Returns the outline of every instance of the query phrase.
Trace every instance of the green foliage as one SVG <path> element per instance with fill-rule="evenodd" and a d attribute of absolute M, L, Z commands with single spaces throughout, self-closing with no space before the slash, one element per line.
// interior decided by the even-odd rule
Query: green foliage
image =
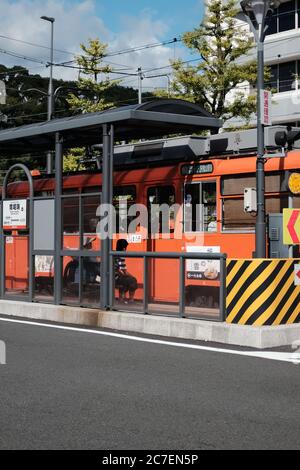
<path fill-rule="evenodd" d="M 89 39 L 88 45 L 80 44 L 83 54 L 76 56 L 76 61 L 81 73 L 84 77 L 80 76 L 77 86 L 80 91 L 80 96 L 73 94 L 68 97 L 68 102 L 72 110 L 78 111 L 84 113 L 101 111 L 113 107 L 114 103 L 108 99 L 107 92 L 113 87 L 117 85 L 119 81 L 110 79 L 108 75 L 112 72 L 112 68 L 108 65 L 103 63 L 107 48 L 107 44 L 102 43 L 99 39 Z"/>
<path fill-rule="evenodd" d="M 47 119 L 47 96 L 49 79 L 41 76 L 37 74 L 31 75 L 26 68 L 19 66 L 15 66 L 10 68 L 0 64 L 0 79 L 4 81 L 6 86 L 7 96 L 6 104 L 0 105 L 0 128 L 4 129 L 43 121 Z M 30 155 L 13 157 L 7 158 L 1 154 L 0 163 L 0 181 L 3 178 L 7 169 L 15 163 L 23 163 L 31 169 L 45 170 L 46 164 L 46 155 L 43 153 L 33 153 Z M 56 99 L 56 116 L 61 117 L 70 115 L 70 107 L 66 101 L 66 96 L 68 92 L 68 87 L 74 87 L 76 82 L 65 82 L 62 80 L 54 80 L 54 89 L 61 87 Z"/>
<path fill-rule="evenodd" d="M 174 73 L 174 79 L 172 83 L 172 96 L 184 99 L 197 103 L 217 117 L 227 120 L 233 117 L 241 117 L 247 120 L 256 109 L 256 99 L 252 96 L 246 96 L 241 92 L 236 92 L 228 99 L 229 93 L 245 81 L 253 85 L 256 81 L 256 66 L 255 62 L 240 63 L 238 59 L 248 54 L 253 45 L 253 41 L 247 33 L 237 26 L 235 17 L 238 11 L 235 0 L 229 0 L 225 2 L 221 0 L 211 0 L 207 6 L 207 12 L 202 24 L 191 32 L 184 33 L 183 42 L 200 60 L 196 66 L 190 65 L 186 66 L 181 60 L 173 61 L 172 65 Z M 163 92 L 159 92 L 158 96 L 163 96 Z"/>
<path fill-rule="evenodd" d="M 85 166 L 81 163 L 81 159 L 84 157 L 84 153 L 85 153 L 83 148 L 73 148 L 68 151 L 64 154 L 63 169 L 64 172 L 72 172 L 82 170 L 86 169 L 85 168 Z"/>

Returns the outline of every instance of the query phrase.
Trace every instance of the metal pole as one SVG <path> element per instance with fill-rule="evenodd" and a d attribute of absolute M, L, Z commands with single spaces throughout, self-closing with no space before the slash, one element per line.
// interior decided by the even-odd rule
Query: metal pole
<path fill-rule="evenodd" d="M 3 200 L 1 203 L 1 212 L 0 210 L 1 218 L 1 222 L 0 243 L 0 265 L 1 269 L 0 284 L 0 297 L 3 298 L 5 290 L 5 243 L 5 239 L 3 231 Z"/>
<path fill-rule="evenodd" d="M 51 23 L 51 30 L 50 53 L 50 61 L 49 65 L 50 69 L 50 73 L 48 91 L 47 115 L 47 120 L 49 121 L 53 118 L 54 110 L 54 103 L 53 80 L 53 71 L 54 49 L 54 25 L 55 19 L 51 17 L 44 16 L 40 18 Z M 47 174 L 52 174 L 53 170 L 53 155 L 51 151 L 47 151 L 47 157 L 46 170 Z"/>
<path fill-rule="evenodd" d="M 35 271 L 33 263 L 34 263 L 33 250 L 34 246 L 33 243 L 34 221 L 34 202 L 33 200 L 34 194 L 31 190 L 29 200 L 29 245 L 28 250 L 29 248 L 29 267 L 28 265 L 29 270 L 28 275 L 29 273 L 29 302 L 32 302 L 33 300 L 35 285 Z"/>
<path fill-rule="evenodd" d="M 140 66 L 138 69 L 138 103 L 141 104 L 142 104 L 142 82 L 143 78 L 142 69 Z"/>
<path fill-rule="evenodd" d="M 169 75 L 166 75 L 168 83 L 168 98 L 170 98 L 171 88 L 171 81 Z"/>
<path fill-rule="evenodd" d="M 186 261 L 182 255 L 179 260 L 180 264 L 179 275 L 179 316 L 182 318 L 186 317 L 185 316 L 185 273 Z"/>
<path fill-rule="evenodd" d="M 149 308 L 148 303 L 149 305 L 149 287 L 148 264 L 148 258 L 146 257 L 144 257 L 143 273 L 144 287 L 143 307 L 144 314 L 148 314 Z"/>
<path fill-rule="evenodd" d="M 220 293 L 219 291 L 220 297 L 219 304 L 220 316 L 220 320 L 224 322 L 226 321 L 227 313 L 226 309 L 227 293 L 227 288 L 226 284 L 227 280 L 227 268 L 226 263 L 227 259 L 225 255 L 220 261 Z"/>
<path fill-rule="evenodd" d="M 48 118 L 49 122 L 52 119 L 54 110 L 53 89 L 53 60 L 54 52 L 53 54 L 54 42 L 54 21 L 51 21 L 51 37 L 50 58 L 50 76 L 49 80 L 48 97 Z"/>
<path fill-rule="evenodd" d="M 110 242 L 108 237 L 103 232 L 103 239 L 101 239 L 101 309 L 107 309 L 109 305 L 110 296 L 109 289 L 109 272 Z M 101 204 L 109 205 L 110 197 L 110 175 L 109 177 L 110 169 L 110 137 L 107 124 L 102 125 L 103 133 L 103 157 L 102 180 L 102 193 Z"/>
<path fill-rule="evenodd" d="M 62 216 L 61 205 L 62 183 L 63 152 L 63 141 L 59 133 L 56 133 L 55 136 L 55 250 L 54 291 L 55 304 L 59 305 L 61 301 L 62 279 L 61 245 L 62 239 Z"/>
<path fill-rule="evenodd" d="M 112 208 L 113 204 L 114 182 L 114 127 L 112 124 L 110 127 L 110 147 L 109 151 L 110 155 L 109 162 L 109 203 Z M 115 286 L 114 277 L 114 260 L 110 255 L 109 258 L 109 300 L 108 305 L 111 310 L 113 308 L 115 296 L 114 291 L 115 293 L 114 284 Z M 111 252 L 113 247 L 111 237 L 108 241 L 109 245 L 109 252 Z"/>
<path fill-rule="evenodd" d="M 290 194 L 289 193 L 288 200 L 288 207 L 289 209 L 293 209 L 294 207 L 294 199 L 292 195 Z M 294 246 L 292 245 L 290 246 L 289 247 L 289 258 L 294 258 Z"/>
<path fill-rule="evenodd" d="M 258 55 L 257 59 L 258 63 L 257 97 L 257 128 L 258 152 L 256 172 L 257 188 L 257 210 L 256 233 L 256 250 L 255 254 L 256 258 L 266 258 L 266 231 L 265 208 L 265 157 L 264 159 L 265 151 L 264 126 L 262 119 L 262 92 L 264 88 L 264 42 L 261 31 L 259 31 L 259 38 L 257 42 Z"/>

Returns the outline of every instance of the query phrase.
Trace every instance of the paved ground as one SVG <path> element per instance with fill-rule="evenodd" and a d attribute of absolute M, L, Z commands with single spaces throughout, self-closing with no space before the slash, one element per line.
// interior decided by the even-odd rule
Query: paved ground
<path fill-rule="evenodd" d="M 159 345 L 78 332 L 0 321 L 0 339 L 7 342 L 7 365 L 0 365 L 0 449 L 7 449 L 178 449 L 300 449 L 300 394 L 299 390 L 300 366 L 261 359 Z"/>

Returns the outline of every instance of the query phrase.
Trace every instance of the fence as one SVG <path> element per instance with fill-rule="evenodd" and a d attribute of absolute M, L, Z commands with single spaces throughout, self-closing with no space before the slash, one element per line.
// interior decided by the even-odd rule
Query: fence
<path fill-rule="evenodd" d="M 181 319 L 186 317 L 219 321 L 225 321 L 226 315 L 226 255 L 217 253 L 162 253 L 140 252 L 117 252 L 111 251 L 110 258 L 111 267 L 110 272 L 111 278 L 109 284 L 112 287 L 109 294 L 110 298 L 110 305 L 112 309 L 126 309 L 133 311 L 133 305 L 127 307 L 123 305 L 120 306 L 116 300 L 115 271 L 114 267 L 116 258 L 139 259 L 143 262 L 142 268 L 143 278 L 143 291 L 140 301 L 137 305 L 136 309 L 142 314 L 151 314 L 172 315 L 177 314 Z M 217 281 L 211 281 L 198 279 L 198 281 L 188 281 L 189 284 L 197 284 L 204 293 L 210 289 L 218 289 L 218 309 L 213 306 L 200 308 L 195 308 L 188 305 L 186 301 L 187 294 L 187 277 L 186 262 L 189 260 L 214 261 L 219 261 L 220 265 L 220 269 Z M 154 274 L 159 273 L 159 267 L 154 265 L 160 260 L 177 260 L 179 264 L 179 269 L 172 269 L 169 275 L 169 279 L 165 279 L 164 286 L 159 286 L 161 291 L 166 291 L 171 290 L 171 279 L 174 287 L 174 272 L 178 271 L 178 276 L 175 282 L 178 289 L 178 302 L 172 301 L 155 300 L 155 294 L 153 294 L 154 282 L 157 289 L 157 281 Z M 174 307 L 177 303 L 178 312 Z"/>

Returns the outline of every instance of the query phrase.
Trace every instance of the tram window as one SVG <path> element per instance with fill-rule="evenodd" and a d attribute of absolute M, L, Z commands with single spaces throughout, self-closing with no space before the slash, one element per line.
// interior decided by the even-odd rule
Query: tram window
<path fill-rule="evenodd" d="M 63 248 L 66 249 L 76 250 L 80 248 L 79 225 L 79 197 L 71 197 L 67 198 L 62 198 L 62 208 L 63 242 Z"/>
<path fill-rule="evenodd" d="M 282 196 L 267 197 L 266 200 L 266 212 L 267 214 L 272 213 L 282 213 L 283 209 L 288 208 L 288 196 L 284 196 L 280 195 Z"/>
<path fill-rule="evenodd" d="M 156 226 L 158 225 L 158 233 L 170 233 L 174 232 L 175 222 L 175 210 L 173 209 L 169 211 L 169 222 L 163 220 L 163 214 L 161 210 L 158 215 L 158 206 L 165 205 L 171 207 L 175 205 L 175 190 L 173 186 L 160 186 L 158 187 L 152 187 L 148 189 L 147 199 L 148 203 L 149 225 L 149 231 L 153 233 L 157 232 Z"/>
<path fill-rule="evenodd" d="M 97 216 L 97 212 L 100 204 L 100 195 L 98 196 L 82 196 L 83 225 L 83 235 L 84 233 L 83 242 L 83 248 L 89 250 L 95 250 L 99 249 L 99 241 L 97 235 L 97 231 L 99 220 L 99 216 Z"/>
<path fill-rule="evenodd" d="M 223 230 L 226 231 L 245 230 L 245 231 L 255 229 L 256 217 L 250 214 L 244 212 L 244 201 L 242 198 L 236 199 L 232 199 L 228 198 L 223 200 Z M 266 197 L 266 214 L 277 213 L 281 213 L 284 208 L 288 207 L 288 200 L 287 196 L 281 196 Z"/>
<path fill-rule="evenodd" d="M 79 188 L 73 187 L 63 187 L 63 194 L 78 194 L 79 192 Z"/>
<path fill-rule="evenodd" d="M 236 230 L 253 230 L 255 226 L 256 217 L 244 211 L 244 199 L 225 199 L 223 203 L 223 230 L 233 231 Z"/>
<path fill-rule="evenodd" d="M 128 217 L 128 211 L 132 205 L 136 204 L 136 190 L 135 186 L 126 187 L 114 187 L 114 191 L 113 202 L 116 213 L 116 233 L 123 233 L 127 232 L 130 222 L 136 217 Z"/>
<path fill-rule="evenodd" d="M 222 179 L 222 196 L 244 195 L 244 189 L 247 188 L 256 187 L 256 178 L 255 174 L 248 174 L 244 175 L 224 176 Z M 273 173 L 267 173 L 265 177 L 265 183 L 266 193 L 282 192 L 286 192 L 286 177 L 285 172 L 275 172 Z"/>
<path fill-rule="evenodd" d="M 42 191 L 35 191 L 35 197 L 53 197 L 54 195 L 54 191 L 52 190 L 44 190 Z"/>
<path fill-rule="evenodd" d="M 295 196 L 293 199 L 293 208 L 298 209 L 300 209 L 300 196 Z"/>
<path fill-rule="evenodd" d="M 185 204 L 185 208 L 184 212 L 185 216 L 185 232 L 217 232 L 217 216 L 216 193 L 216 182 L 199 182 L 201 183 L 185 184 L 185 194 L 184 198 Z"/>
<path fill-rule="evenodd" d="M 101 193 L 102 188 L 99 186 L 86 186 L 84 187 L 83 187 L 81 192 L 84 193 L 95 193 L 93 194 Z"/>

